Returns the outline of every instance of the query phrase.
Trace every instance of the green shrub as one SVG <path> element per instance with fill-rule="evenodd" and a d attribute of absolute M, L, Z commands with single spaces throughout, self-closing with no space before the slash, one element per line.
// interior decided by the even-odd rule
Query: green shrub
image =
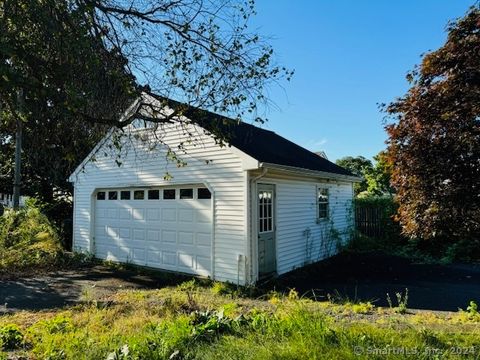
<path fill-rule="evenodd" d="M 12 350 L 20 348 L 23 342 L 24 337 L 21 331 L 17 325 L 13 324 L 8 324 L 0 328 L 0 349 L 7 350 Z"/>
<path fill-rule="evenodd" d="M 475 261 L 480 259 L 480 239 L 464 239 L 449 245 L 447 245 L 443 259 L 447 263 L 454 261 Z"/>
<path fill-rule="evenodd" d="M 28 268 L 51 266 L 59 260 L 62 251 L 57 230 L 51 223 L 41 210 L 41 205 L 32 198 L 27 203 L 25 207 L 17 211 L 8 208 L 0 218 L 0 273 L 10 273 Z"/>

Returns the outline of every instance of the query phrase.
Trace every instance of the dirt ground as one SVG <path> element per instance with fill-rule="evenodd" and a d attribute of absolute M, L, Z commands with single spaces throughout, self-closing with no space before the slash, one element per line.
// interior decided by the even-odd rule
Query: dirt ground
<path fill-rule="evenodd" d="M 102 265 L 93 265 L 71 270 L 65 270 L 28 277 L 23 277 L 12 280 L 0 281 L 0 314 L 22 310 L 45 310 L 59 308 L 80 303 L 84 301 L 99 300 L 106 298 L 111 294 L 122 289 L 153 289 L 171 285 L 175 285 L 192 278 L 191 277 L 164 272 L 145 271 L 118 269 Z"/>
<path fill-rule="evenodd" d="M 480 304 L 480 266 L 458 264 L 446 266 L 437 265 L 415 264 L 402 258 L 373 253 L 368 254 L 342 254 L 316 264 L 295 271 L 260 285 L 265 290 L 286 290 L 293 287 L 301 294 L 314 295 L 319 300 L 325 300 L 332 296 L 344 300 L 371 301 L 377 306 L 388 306 L 386 299 L 387 292 L 394 300 L 396 292 L 409 289 L 408 308 L 441 311 L 456 311 L 460 308 L 466 308 L 471 299 Z M 121 270 L 99 265 L 73 270 L 68 270 L 0 282 L 0 313 L 30 310 L 55 309 L 93 299 L 101 299 L 120 289 L 149 289 L 178 284 L 191 278 L 187 276 L 176 276 L 163 272 L 141 272 L 133 270 Z"/>

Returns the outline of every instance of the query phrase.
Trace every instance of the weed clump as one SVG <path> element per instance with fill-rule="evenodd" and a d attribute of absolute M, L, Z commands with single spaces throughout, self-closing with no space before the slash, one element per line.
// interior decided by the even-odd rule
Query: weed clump
<path fill-rule="evenodd" d="M 14 350 L 20 348 L 24 340 L 24 336 L 20 329 L 17 325 L 13 324 L 8 324 L 0 328 L 0 350 Z"/>
<path fill-rule="evenodd" d="M 29 199 L 25 207 L 17 211 L 10 209 L 5 210 L 4 214 L 0 218 L 0 276 L 3 274 L 12 274 L 27 269 L 35 269 L 49 267 L 55 264 L 61 259 L 62 249 L 57 230 L 43 213 L 41 204 L 37 201 L 33 199 Z"/>

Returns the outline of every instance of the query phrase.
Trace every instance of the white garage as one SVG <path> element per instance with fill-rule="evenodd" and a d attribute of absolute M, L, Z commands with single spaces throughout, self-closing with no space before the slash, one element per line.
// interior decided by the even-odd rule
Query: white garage
<path fill-rule="evenodd" d="M 158 105 L 158 114 L 171 112 L 178 106 L 183 115 L 156 126 L 130 126 L 122 130 L 122 138 L 113 129 L 91 152 L 70 177 L 74 187 L 73 246 L 75 251 L 91 253 L 98 258 L 210 277 L 217 280 L 244 284 L 253 283 L 263 277 L 284 273 L 335 254 L 341 244 L 347 241 L 353 224 L 352 207 L 353 183 L 360 180 L 341 167 L 270 131 L 171 101 L 160 101 L 145 95 L 129 112 L 130 119 L 142 111 L 142 104 L 149 104 L 145 111 Z M 218 129 L 230 134 L 229 146 L 223 146 L 211 135 Z M 182 162 L 171 161 L 172 149 L 181 149 L 175 154 Z M 121 140 L 125 142 L 120 153 L 113 151 Z"/>
<path fill-rule="evenodd" d="M 211 275 L 212 249 L 212 229 L 213 225 L 211 191 L 203 185 L 186 186 L 179 187 L 99 189 L 95 192 L 95 217 L 94 221 L 95 231 L 96 256 L 103 259 L 128 263 L 206 276 Z"/>

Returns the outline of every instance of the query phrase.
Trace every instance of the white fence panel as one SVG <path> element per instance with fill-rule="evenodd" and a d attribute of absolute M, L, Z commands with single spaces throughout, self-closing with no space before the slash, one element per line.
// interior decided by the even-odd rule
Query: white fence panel
<path fill-rule="evenodd" d="M 13 207 L 13 195 L 0 193 L 0 205 L 2 205 L 5 207 L 9 207 L 7 208 Z M 21 196 L 20 199 L 20 207 L 24 207 L 25 205 L 25 201 L 27 197 L 23 196 Z"/>

